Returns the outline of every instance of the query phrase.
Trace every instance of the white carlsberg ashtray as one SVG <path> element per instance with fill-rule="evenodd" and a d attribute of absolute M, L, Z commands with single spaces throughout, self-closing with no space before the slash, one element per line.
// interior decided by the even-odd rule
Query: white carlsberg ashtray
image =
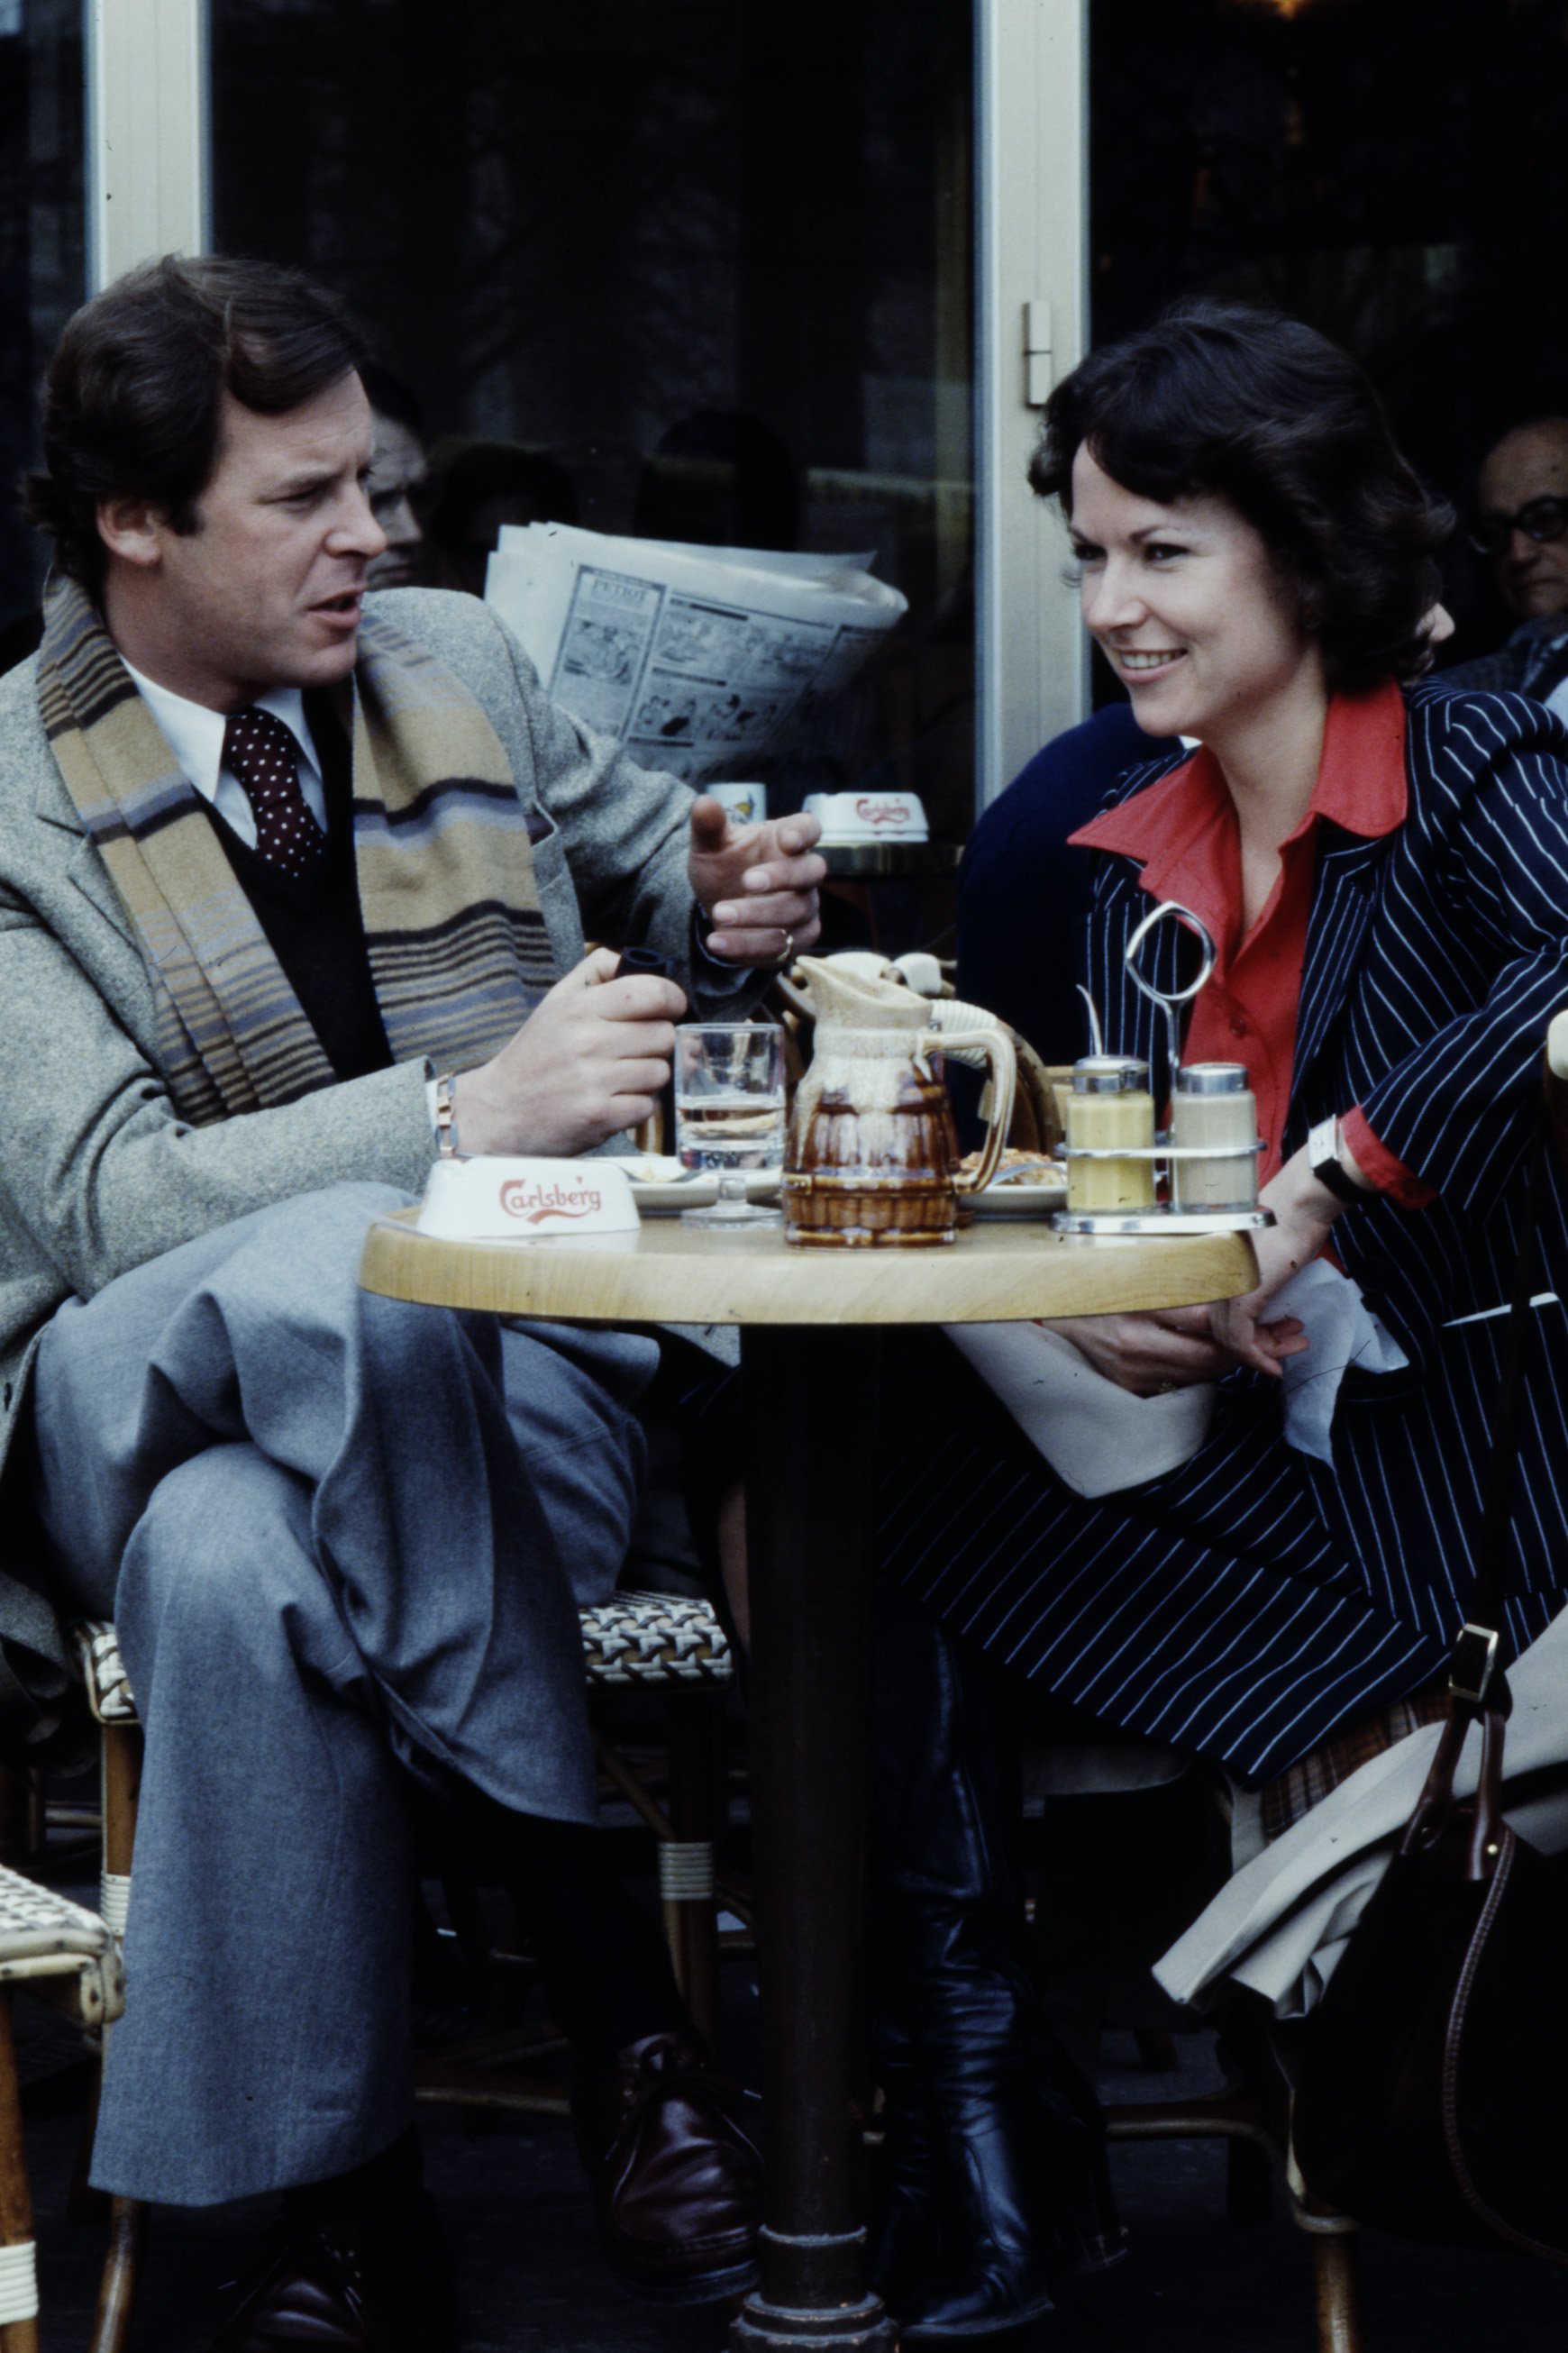
<path fill-rule="evenodd" d="M 443 1240 L 536 1240 L 564 1237 L 579 1241 L 635 1231 L 641 1222 L 626 1173 L 609 1160 L 478 1155 L 437 1160 L 431 1170 L 416 1225 L 420 1232 Z"/>
<path fill-rule="evenodd" d="M 921 800 L 913 794 L 894 791 L 845 792 L 807 796 L 804 805 L 804 812 L 818 818 L 825 846 L 886 840 L 923 843 L 929 839 L 928 823 Z"/>

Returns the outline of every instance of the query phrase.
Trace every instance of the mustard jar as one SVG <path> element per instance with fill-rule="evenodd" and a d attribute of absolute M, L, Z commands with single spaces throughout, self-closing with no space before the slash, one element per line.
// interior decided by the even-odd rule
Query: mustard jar
<path fill-rule="evenodd" d="M 1067 1103 L 1068 1206 L 1070 1210 L 1143 1210 L 1154 1208 L 1154 1106 L 1146 1084 L 1149 1065 L 1140 1060 L 1100 1054 L 1083 1058 L 1072 1066 L 1072 1089 Z M 1121 1151 L 1129 1156 L 1077 1158 L 1072 1154 Z"/>
<path fill-rule="evenodd" d="M 1203 1061 L 1178 1069 L 1172 1109 L 1171 1144 L 1177 1149 L 1172 1163 L 1173 1202 L 1179 1211 L 1246 1211 L 1257 1207 L 1257 1107 L 1244 1064 Z M 1195 1158 L 1182 1156 L 1191 1150 L 1203 1155 Z"/>

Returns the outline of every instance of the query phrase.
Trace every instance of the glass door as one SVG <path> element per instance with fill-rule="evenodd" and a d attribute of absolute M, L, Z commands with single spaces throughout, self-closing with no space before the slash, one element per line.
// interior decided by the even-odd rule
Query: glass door
<path fill-rule="evenodd" d="M 35 459 L 37 388 L 58 333 L 84 294 L 82 48 L 80 7 L 70 0 L 0 0 L 0 477 L 8 491 L 0 511 L 0 672 L 26 657 L 38 638 L 43 545 L 22 520 L 15 486 Z"/>
<path fill-rule="evenodd" d="M 962 839 L 975 803 L 973 32 L 971 0 L 799 0 L 793 6 L 737 8 L 721 0 L 574 0 L 571 8 L 482 0 L 211 0 L 213 226 L 217 248 L 304 265 L 345 291 L 367 323 L 431 469 L 417 565 L 426 577 L 475 588 L 500 523 L 568 520 L 599 532 L 823 554 L 865 554 L 910 606 L 851 687 L 769 751 L 764 776 L 784 807 L 808 791 L 889 783 L 921 794 L 937 839 Z"/>

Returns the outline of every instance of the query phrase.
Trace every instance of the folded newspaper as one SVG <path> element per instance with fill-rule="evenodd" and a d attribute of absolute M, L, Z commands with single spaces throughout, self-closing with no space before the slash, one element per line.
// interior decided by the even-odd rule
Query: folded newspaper
<path fill-rule="evenodd" d="M 842 556 L 722 549 L 613 536 L 566 525 L 504 526 L 488 568 L 486 597 L 518 636 L 553 698 L 590 727 L 617 738 L 639 765 L 671 771 L 692 785 L 746 777 L 757 754 L 775 754 L 811 733 L 822 707 L 851 680 L 878 641 L 908 609 L 904 596 L 869 575 L 870 555 Z"/>

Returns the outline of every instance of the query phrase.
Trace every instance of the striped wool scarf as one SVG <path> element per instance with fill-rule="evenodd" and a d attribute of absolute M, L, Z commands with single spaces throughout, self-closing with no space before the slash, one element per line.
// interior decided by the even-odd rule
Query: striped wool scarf
<path fill-rule="evenodd" d="M 380 617 L 366 617 L 360 628 L 358 665 L 340 704 L 352 735 L 354 853 L 372 978 L 394 1060 L 427 1056 L 437 1068 L 473 1068 L 504 1045 L 557 976 L 535 884 L 525 813 L 502 745 L 474 696 L 424 649 Z M 230 866 L 201 797 L 181 773 L 88 596 L 75 582 L 56 578 L 48 591 L 38 674 L 40 712 L 63 778 L 130 915 L 158 993 L 157 1059 L 177 1112 L 195 1125 L 289 1102 L 332 1082 L 331 1068 Z"/>

